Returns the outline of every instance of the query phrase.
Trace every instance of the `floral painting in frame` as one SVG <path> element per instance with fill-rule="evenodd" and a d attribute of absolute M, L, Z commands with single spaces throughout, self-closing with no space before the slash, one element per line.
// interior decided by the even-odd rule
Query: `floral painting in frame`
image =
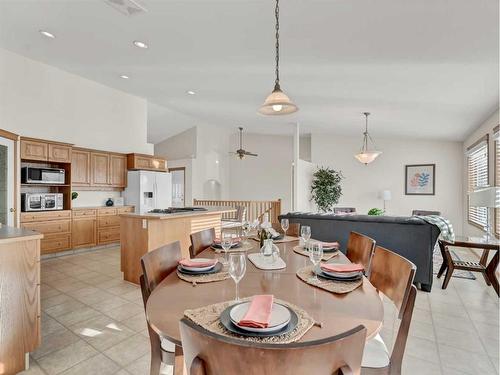
<path fill-rule="evenodd" d="M 416 165 L 405 165 L 405 195 L 435 195 L 435 164 L 420 164 Z"/>

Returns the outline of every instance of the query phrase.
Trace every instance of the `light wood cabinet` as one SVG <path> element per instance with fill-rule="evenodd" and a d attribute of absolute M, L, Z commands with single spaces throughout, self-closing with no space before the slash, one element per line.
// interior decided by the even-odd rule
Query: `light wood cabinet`
<path fill-rule="evenodd" d="M 22 139 L 20 143 L 20 147 L 21 159 L 31 160 L 36 161 L 48 161 L 48 143 L 44 142 L 32 140 L 28 140 Z"/>
<path fill-rule="evenodd" d="M 127 160 L 126 156 L 122 155 L 110 154 L 110 185 L 117 187 L 126 187 L 127 183 Z"/>
<path fill-rule="evenodd" d="M 72 154 L 71 173 L 72 181 L 72 185 L 77 186 L 91 186 L 91 152 L 84 150 L 73 149 Z"/>
<path fill-rule="evenodd" d="M 41 253 L 42 255 L 71 249 L 71 211 L 67 210 L 61 211 L 52 211 L 28 213 L 21 213 L 21 228 L 28 229 L 44 234 L 44 238 L 41 241 Z"/>
<path fill-rule="evenodd" d="M 110 185 L 110 165 L 109 161 L 110 159 L 109 154 L 105 153 L 101 153 L 91 152 L 91 172 L 92 180 L 91 185 L 96 186 L 105 186 Z"/>
<path fill-rule="evenodd" d="M 87 247 L 91 247 L 97 245 L 96 236 L 96 220 L 95 216 L 93 217 L 86 217 L 82 218 L 74 217 L 72 221 L 72 248 Z"/>
<path fill-rule="evenodd" d="M 70 146 L 58 144 L 49 143 L 48 146 L 48 162 L 52 162 L 71 163 L 71 155 L 72 147 Z"/>
<path fill-rule="evenodd" d="M 132 153 L 133 154 L 127 154 L 127 168 L 130 170 L 144 170 L 163 171 L 167 170 L 166 160 L 164 158 L 148 155 Z"/>

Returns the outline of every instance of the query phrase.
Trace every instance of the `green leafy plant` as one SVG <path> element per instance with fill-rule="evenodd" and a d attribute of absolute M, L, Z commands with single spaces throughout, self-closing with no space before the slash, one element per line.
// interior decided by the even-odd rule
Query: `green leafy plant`
<path fill-rule="evenodd" d="M 78 196 L 78 192 L 72 192 L 71 197 L 72 200 L 75 200 Z"/>
<path fill-rule="evenodd" d="M 368 215 L 373 216 L 380 216 L 384 214 L 384 211 L 381 209 L 377 208 L 373 208 L 368 211 Z"/>
<path fill-rule="evenodd" d="M 313 180 L 311 186 L 311 200 L 314 201 L 317 206 L 321 211 L 326 212 L 331 210 L 335 204 L 337 204 L 342 194 L 342 188 L 340 184 L 344 178 L 341 172 L 327 167 L 320 167 L 313 175 Z"/>

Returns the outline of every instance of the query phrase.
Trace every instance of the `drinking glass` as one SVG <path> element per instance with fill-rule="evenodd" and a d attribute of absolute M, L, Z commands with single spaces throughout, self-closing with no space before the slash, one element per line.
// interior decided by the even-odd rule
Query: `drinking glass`
<path fill-rule="evenodd" d="M 232 236 L 229 234 L 223 234 L 221 242 L 221 247 L 223 248 L 224 252 L 224 264 L 227 264 L 228 258 L 228 256 L 227 255 L 232 246 L 233 240 Z"/>
<path fill-rule="evenodd" d="M 239 288 L 238 288 L 240 280 L 242 279 L 246 271 L 246 256 L 245 252 L 234 252 L 229 254 L 229 267 L 228 271 L 235 283 L 236 289 L 236 294 L 235 301 L 238 302 L 240 301 L 239 294 Z"/>
<path fill-rule="evenodd" d="M 308 248 L 307 243 L 311 236 L 311 230 L 310 226 L 301 226 L 301 238 L 303 239 L 304 243 L 304 249 L 306 249 Z"/>
<path fill-rule="evenodd" d="M 317 268 L 315 267 L 321 262 L 323 255 L 323 248 L 321 243 L 319 242 L 313 242 L 311 245 L 309 252 L 309 257 L 311 261 L 313 264 L 313 268 Z M 318 282 L 319 280 L 315 272 L 313 271 L 314 275 L 310 280 Z"/>
<path fill-rule="evenodd" d="M 284 237 L 286 237 L 286 233 L 289 228 L 289 220 L 285 218 L 281 219 L 281 226 L 284 232 Z"/>
<path fill-rule="evenodd" d="M 243 243 L 243 244 L 247 245 L 248 243 L 248 236 L 249 232 L 251 229 L 251 225 L 248 221 L 244 221 L 242 224 Z"/>

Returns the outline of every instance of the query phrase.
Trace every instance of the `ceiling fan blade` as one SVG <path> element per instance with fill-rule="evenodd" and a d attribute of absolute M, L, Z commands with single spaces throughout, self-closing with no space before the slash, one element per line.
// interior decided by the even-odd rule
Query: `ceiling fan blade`
<path fill-rule="evenodd" d="M 252 156 L 258 156 L 258 154 L 253 153 L 245 151 L 245 155 Z"/>

